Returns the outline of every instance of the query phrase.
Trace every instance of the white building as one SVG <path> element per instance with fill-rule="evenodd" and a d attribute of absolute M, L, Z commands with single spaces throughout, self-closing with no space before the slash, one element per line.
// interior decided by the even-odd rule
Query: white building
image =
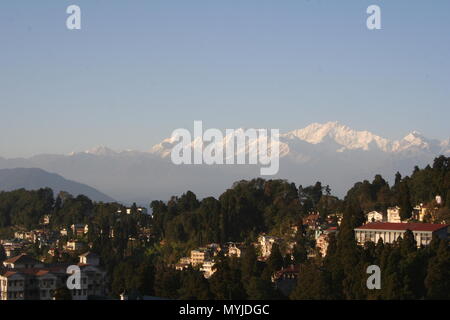
<path fill-rule="evenodd" d="M 355 237 L 358 244 L 363 245 L 365 242 L 370 241 L 376 243 L 381 239 L 382 239 L 384 243 L 392 243 L 402 237 L 407 230 L 411 230 L 413 233 L 418 246 L 423 245 L 428 245 L 432 238 L 433 234 L 435 234 L 441 238 L 447 239 L 449 225 L 441 224 L 415 223 L 369 223 L 355 229 Z"/>
<path fill-rule="evenodd" d="M 16 257 L 4 261 L 5 270 L 0 275 L 0 300 L 53 300 L 57 289 L 65 287 L 69 274 L 66 273 L 68 265 L 47 266 L 27 255 L 23 254 Z M 71 290 L 72 300 L 86 300 L 90 296 L 106 296 L 106 273 L 95 266 L 90 265 L 78 264 L 81 273 L 80 278 L 81 288 Z"/>
<path fill-rule="evenodd" d="M 390 223 L 400 223 L 402 222 L 400 216 L 400 207 L 396 206 L 395 207 L 391 207 L 387 209 L 387 222 Z"/>
<path fill-rule="evenodd" d="M 199 249 L 192 250 L 191 253 L 191 258 L 190 260 L 193 267 L 200 265 L 201 266 L 204 262 L 210 258 L 210 251 L 206 248 L 197 248 Z"/>
<path fill-rule="evenodd" d="M 208 260 L 203 263 L 201 268 L 199 269 L 204 273 L 204 277 L 208 279 L 209 278 L 214 274 L 216 270 L 214 268 L 215 263 L 213 261 L 209 260 Z"/>
<path fill-rule="evenodd" d="M 235 257 L 240 258 L 241 256 L 242 250 L 234 243 L 229 243 L 228 245 L 228 249 L 227 256 L 231 257 Z"/>
<path fill-rule="evenodd" d="M 383 214 L 380 212 L 376 211 L 372 211 L 367 214 L 367 222 L 383 222 Z"/>
<path fill-rule="evenodd" d="M 260 235 L 258 238 L 258 243 L 260 251 L 261 257 L 261 258 L 265 259 L 269 257 L 271 254 L 271 252 L 273 244 L 279 242 L 279 239 L 275 237 L 271 236 L 264 235 Z"/>

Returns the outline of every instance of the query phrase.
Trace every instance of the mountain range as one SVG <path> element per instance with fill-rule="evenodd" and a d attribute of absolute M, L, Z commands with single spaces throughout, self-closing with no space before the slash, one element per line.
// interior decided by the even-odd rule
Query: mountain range
<path fill-rule="evenodd" d="M 41 169 L 35 168 L 16 168 L 14 169 L 0 169 L 0 191 L 10 191 L 23 188 L 27 190 L 35 190 L 44 187 L 48 187 L 52 189 L 55 195 L 62 191 L 68 192 L 74 196 L 84 195 L 95 201 L 110 202 L 114 201 L 112 198 L 87 185 L 68 180 L 56 174 L 47 172 Z"/>
<path fill-rule="evenodd" d="M 218 195 L 238 180 L 255 178 L 259 176 L 259 166 L 251 165 L 215 165 L 175 166 L 170 159 L 171 150 L 175 145 L 172 138 L 167 138 L 147 151 L 136 151 L 130 150 L 117 152 L 106 147 L 98 147 L 82 152 L 74 152 L 68 155 L 39 155 L 28 158 L 0 159 L 0 168 L 39 168 L 59 174 L 64 177 L 93 187 L 124 203 L 137 202 L 142 205 L 147 205 L 149 201 L 158 199 L 167 200 L 172 195 L 178 195 L 190 189 L 200 197 Z M 392 181 L 395 172 L 399 171 L 403 174 L 410 174 L 415 165 L 424 166 L 432 162 L 434 157 L 441 154 L 450 155 L 450 139 L 443 141 L 428 138 L 415 131 L 398 140 L 390 140 L 367 131 L 357 131 L 337 122 L 314 123 L 304 128 L 280 134 L 280 172 L 274 178 L 282 178 L 305 186 L 320 181 L 331 186 L 335 195 L 342 196 L 355 182 L 367 179 L 372 179 L 375 174 L 382 174 L 387 180 Z M 233 136 L 225 136 L 222 141 L 214 142 L 221 146 L 227 145 Z M 248 152 L 248 148 L 236 152 Z"/>

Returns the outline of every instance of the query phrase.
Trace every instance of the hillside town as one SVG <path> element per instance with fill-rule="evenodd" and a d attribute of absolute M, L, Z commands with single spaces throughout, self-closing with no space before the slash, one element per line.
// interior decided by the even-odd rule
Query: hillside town
<path fill-rule="evenodd" d="M 99 255 L 90 251 L 93 247 L 88 238 L 89 224 L 78 223 L 56 230 L 50 228 L 52 215 L 46 213 L 41 220 L 38 229 L 14 228 L 13 237 L 0 240 L 4 255 L 0 272 L 0 300 L 47 300 L 56 299 L 65 293 L 73 300 L 102 299 L 114 299 L 109 293 L 106 273 Z M 318 212 L 311 212 L 296 224 L 291 226 L 288 232 L 282 235 L 272 235 L 261 233 L 251 245 L 255 249 L 258 261 L 267 262 L 271 257 L 275 246 L 291 262 L 270 274 L 272 286 L 287 296 L 291 294 L 298 280 L 300 265 L 295 263 L 294 252 L 296 245 L 296 238 L 300 232 L 303 240 L 311 244 L 307 252 L 307 258 L 326 257 L 330 242 L 338 236 L 343 216 L 342 212 L 335 212 L 324 217 Z M 441 196 L 437 195 L 434 202 L 435 207 L 426 206 L 419 204 L 413 208 L 410 219 L 402 220 L 399 206 L 388 207 L 386 211 L 372 211 L 365 213 L 365 222 L 354 229 L 355 240 L 358 245 L 363 246 L 369 241 L 377 244 L 380 240 L 387 244 L 393 244 L 403 237 L 407 230 L 411 230 L 418 247 L 427 247 L 435 236 L 444 240 L 448 240 L 449 220 L 438 223 L 430 223 L 442 202 Z M 170 267 L 181 272 L 194 269 L 202 273 L 205 279 L 209 279 L 217 272 L 216 263 L 219 256 L 238 260 L 244 255 L 246 243 L 241 242 L 227 242 L 225 243 L 208 243 L 201 247 L 191 249 L 188 256 L 182 257 Z M 66 290 L 66 282 L 71 273 L 66 271 L 73 263 L 81 269 L 81 289 Z M 117 214 L 129 215 L 133 214 L 149 216 L 146 209 L 138 207 L 117 209 Z M 140 228 L 135 236 L 128 240 L 144 239 L 149 242 L 152 237 L 151 228 Z M 36 248 L 45 249 L 41 255 L 34 257 L 32 253 Z M 114 229 L 110 228 L 108 238 L 114 238 Z M 128 299 L 124 292 L 117 299 Z"/>

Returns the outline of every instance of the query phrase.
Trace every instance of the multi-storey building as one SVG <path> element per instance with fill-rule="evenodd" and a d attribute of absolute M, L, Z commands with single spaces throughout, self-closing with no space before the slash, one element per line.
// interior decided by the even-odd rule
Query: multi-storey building
<path fill-rule="evenodd" d="M 210 251 L 206 248 L 197 248 L 199 249 L 192 250 L 191 253 L 191 265 L 193 266 L 197 266 L 201 265 L 207 260 L 209 260 L 210 256 Z"/>
<path fill-rule="evenodd" d="M 395 207 L 391 207 L 387 209 L 387 222 L 390 223 L 401 223 L 400 211 L 400 207 L 396 206 Z"/>
<path fill-rule="evenodd" d="M 69 265 L 65 264 L 57 265 L 45 265 L 41 262 L 27 255 L 24 254 L 4 261 L 5 270 L 0 276 L 0 300 L 49 300 L 53 299 L 57 289 L 67 286 L 67 279 L 71 275 L 68 271 Z M 80 287 L 70 290 L 73 300 L 85 300 L 92 296 L 106 296 L 106 291 L 105 272 L 98 267 L 98 260 L 94 259 L 91 253 L 80 256 L 80 261 L 89 262 L 93 262 L 94 264 L 79 263 L 77 266 L 80 271 Z"/>
<path fill-rule="evenodd" d="M 443 224 L 413 223 L 379 223 L 375 222 L 366 224 L 355 229 L 355 237 L 357 241 L 361 245 L 368 241 L 371 241 L 377 243 L 381 238 L 386 243 L 392 243 L 400 237 L 403 237 L 404 233 L 408 230 L 412 231 L 418 246 L 429 244 L 434 233 L 439 237 L 446 239 L 448 235 L 448 229 L 449 225 Z"/>

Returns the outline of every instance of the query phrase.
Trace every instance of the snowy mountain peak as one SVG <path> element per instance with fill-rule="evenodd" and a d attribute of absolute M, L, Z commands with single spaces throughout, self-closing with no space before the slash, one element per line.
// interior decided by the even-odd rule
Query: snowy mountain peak
<path fill-rule="evenodd" d="M 440 141 L 426 138 L 419 131 L 413 131 L 400 140 L 390 140 L 367 131 L 357 131 L 336 121 L 324 123 L 312 123 L 304 128 L 291 131 L 285 134 L 280 134 L 280 157 L 291 156 L 295 158 L 310 158 L 305 146 L 310 145 L 310 147 L 321 146 L 317 150 L 342 153 L 347 151 L 356 150 L 389 153 L 403 153 L 414 154 L 422 152 L 429 152 L 446 155 L 450 153 L 450 140 Z M 178 143 L 176 137 L 171 137 L 164 140 L 160 143 L 152 147 L 149 153 L 164 158 L 169 157 L 174 146 Z M 136 153 L 140 152 L 130 150 L 121 152 L 117 152 L 105 146 L 99 146 L 80 153 L 85 154 L 101 156 L 111 156 Z M 237 134 L 246 132 L 246 128 L 240 128 L 235 130 L 232 134 L 224 135 L 222 140 L 212 142 L 220 148 L 224 148 L 230 144 Z M 201 139 L 198 137 L 191 142 L 191 147 L 195 149 L 201 148 L 210 143 L 202 143 Z M 236 151 L 237 154 L 249 152 L 247 147 Z M 259 137 L 255 140 L 250 138 L 250 144 L 257 144 Z"/>
<path fill-rule="evenodd" d="M 113 155 L 117 153 L 113 150 L 107 147 L 103 146 L 98 146 L 85 151 L 84 153 L 93 155 L 106 156 Z"/>
<path fill-rule="evenodd" d="M 402 140 L 393 141 L 392 146 L 392 152 L 415 151 L 422 150 L 439 149 L 441 142 L 434 140 L 429 139 L 425 137 L 418 131 L 414 131 L 406 135 Z"/>
<path fill-rule="evenodd" d="M 296 138 L 312 144 L 317 144 L 329 141 L 336 143 L 341 146 L 340 151 L 347 149 L 351 150 L 354 149 L 358 149 L 369 150 L 371 145 L 373 144 L 383 151 L 388 151 L 389 145 L 389 140 L 383 138 L 366 131 L 356 131 L 348 127 L 337 122 L 328 122 L 324 124 L 314 123 L 303 129 L 294 130 L 283 136 L 289 139 L 293 139 Z"/>

